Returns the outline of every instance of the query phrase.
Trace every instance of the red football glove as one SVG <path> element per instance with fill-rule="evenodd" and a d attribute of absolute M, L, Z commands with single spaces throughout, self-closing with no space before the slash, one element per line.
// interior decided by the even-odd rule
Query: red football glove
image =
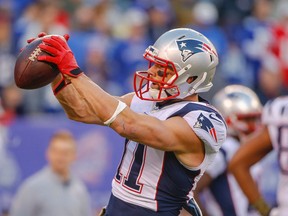
<path fill-rule="evenodd" d="M 43 37 L 47 35 L 48 34 L 44 32 L 40 32 L 38 35 L 38 38 L 39 38 Z M 36 39 L 38 39 L 35 37 L 28 39 L 27 42 L 29 44 Z"/>
<path fill-rule="evenodd" d="M 47 33 L 43 32 L 41 32 L 39 33 L 37 38 L 35 37 L 27 39 L 27 43 L 29 44 L 35 40 L 35 39 L 40 38 L 41 38 L 47 35 Z M 20 50 L 21 53 L 25 47 L 22 47 Z"/>
<path fill-rule="evenodd" d="M 69 35 L 65 34 L 67 35 L 61 36 L 53 36 L 45 38 L 43 38 L 43 42 L 39 46 L 42 50 L 52 55 L 48 55 L 38 56 L 38 60 L 43 61 L 49 62 L 57 65 L 58 69 L 63 75 L 65 74 L 72 77 L 78 77 L 82 72 L 77 63 L 73 53 L 67 43 L 68 38 L 69 40 Z"/>

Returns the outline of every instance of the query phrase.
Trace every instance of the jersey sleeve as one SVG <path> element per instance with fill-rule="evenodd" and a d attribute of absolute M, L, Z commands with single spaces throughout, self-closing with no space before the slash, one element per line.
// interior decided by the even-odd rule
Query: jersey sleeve
<path fill-rule="evenodd" d="M 227 129 L 225 121 L 221 115 L 214 109 L 209 105 L 202 103 L 196 103 L 192 102 L 187 104 L 172 115 L 170 117 L 176 116 L 180 116 L 186 121 L 197 136 L 201 139 L 204 144 L 205 152 L 205 157 L 203 162 L 197 167 L 192 169 L 198 169 L 205 170 L 212 162 L 220 148 L 226 139 L 227 133 Z M 190 144 L 193 145 L 193 143 Z"/>
<path fill-rule="evenodd" d="M 215 111 L 210 111 L 212 110 L 207 111 L 203 110 L 197 110 L 189 112 L 186 116 L 183 117 L 187 122 L 199 138 L 203 141 L 205 145 L 208 149 L 209 150 L 213 152 L 218 152 L 220 147 L 224 142 L 226 138 L 226 134 L 227 132 L 225 123 L 223 119 L 220 114 Z"/>

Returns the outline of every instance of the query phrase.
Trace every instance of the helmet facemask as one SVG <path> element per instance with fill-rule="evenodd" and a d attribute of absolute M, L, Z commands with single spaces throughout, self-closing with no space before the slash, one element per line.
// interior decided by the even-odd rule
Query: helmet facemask
<path fill-rule="evenodd" d="M 255 113 L 250 112 L 252 113 L 242 114 L 237 114 L 230 116 L 226 119 L 226 121 L 228 125 L 228 133 L 231 135 L 237 136 L 240 138 L 242 138 L 252 133 L 257 130 L 261 127 L 261 112 L 253 112 Z"/>
<path fill-rule="evenodd" d="M 207 76 L 207 72 L 204 72 L 201 77 L 194 76 L 192 82 L 190 83 L 187 82 L 188 78 L 193 76 L 186 76 L 190 74 L 184 75 L 184 72 L 188 71 L 191 67 L 190 63 L 178 72 L 174 63 L 168 60 L 166 60 L 155 55 L 149 50 L 157 50 L 153 46 L 149 46 L 143 56 L 149 63 L 149 69 L 155 64 L 159 65 L 163 67 L 163 75 L 162 80 L 158 80 L 154 79 L 147 71 L 137 71 L 134 76 L 134 89 L 138 97 L 144 100 L 159 101 L 167 100 L 171 99 L 176 98 L 182 93 L 186 96 L 191 95 L 195 93 L 202 92 L 197 88 L 205 81 Z M 168 68 L 169 68 L 176 73 L 168 80 L 166 82 L 165 80 Z M 150 88 L 152 84 L 159 84 L 159 89 Z M 152 98 L 148 98 L 143 95 L 148 91 L 151 97 Z M 212 86 L 212 82 L 211 85 L 207 87 L 208 91 Z"/>
<path fill-rule="evenodd" d="M 143 56 L 149 63 L 148 69 L 149 68 L 156 64 L 163 68 L 163 74 L 161 75 L 162 79 L 154 79 L 152 75 L 147 71 L 137 71 L 134 76 L 134 89 L 138 97 L 144 100 L 158 101 L 162 101 L 172 99 L 177 97 L 180 93 L 179 88 L 174 84 L 178 77 L 178 73 L 176 68 L 173 62 L 163 59 L 155 55 L 155 50 L 157 50 L 150 45 L 145 52 Z M 167 75 L 168 67 L 175 73 L 170 79 L 165 81 Z M 152 85 L 158 85 L 159 89 L 151 88 Z M 148 92 L 151 97 L 143 95 Z"/>

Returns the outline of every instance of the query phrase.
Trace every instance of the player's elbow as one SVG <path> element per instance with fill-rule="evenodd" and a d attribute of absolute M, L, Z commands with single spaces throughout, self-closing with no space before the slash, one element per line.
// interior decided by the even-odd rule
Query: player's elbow
<path fill-rule="evenodd" d="M 241 164 L 239 164 L 239 160 L 238 162 L 237 158 L 233 157 L 229 163 L 227 169 L 228 167 L 228 171 L 233 174 L 233 172 L 234 174 L 236 170 L 240 168 Z"/>

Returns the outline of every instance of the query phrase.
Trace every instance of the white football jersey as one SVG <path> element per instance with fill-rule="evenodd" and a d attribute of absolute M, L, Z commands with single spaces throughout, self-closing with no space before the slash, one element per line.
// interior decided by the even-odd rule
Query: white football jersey
<path fill-rule="evenodd" d="M 270 138 L 273 144 L 273 148 L 277 151 L 280 170 L 279 182 L 278 187 L 277 199 L 279 207 L 277 216 L 283 216 L 288 214 L 288 96 L 282 96 L 270 101 L 266 103 L 263 110 L 262 119 L 263 124 L 267 125 L 269 132 Z"/>
<path fill-rule="evenodd" d="M 203 174 L 209 164 L 211 163 L 226 137 L 226 125 L 221 115 L 213 107 L 208 104 L 200 102 L 183 101 L 167 104 L 161 107 L 157 107 L 155 102 L 141 100 L 134 95 L 130 108 L 136 112 L 155 117 L 161 120 L 165 120 L 174 116 L 179 116 L 185 119 L 191 128 L 204 143 L 205 147 L 205 156 L 204 160 L 199 167 L 188 168 L 184 166 L 178 161 L 173 152 L 167 152 L 155 149 L 130 140 L 126 140 L 123 155 L 115 176 L 112 183 L 112 191 L 113 195 L 122 200 L 129 203 L 156 211 L 172 211 L 181 209 L 187 200 L 188 193 L 195 187 L 196 183 Z"/>

